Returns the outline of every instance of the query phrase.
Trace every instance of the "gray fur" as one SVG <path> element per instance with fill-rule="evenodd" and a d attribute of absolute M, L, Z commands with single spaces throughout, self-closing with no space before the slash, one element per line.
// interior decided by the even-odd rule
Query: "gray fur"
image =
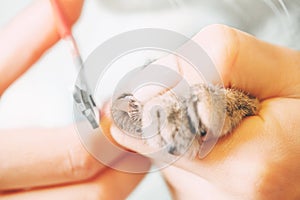
<path fill-rule="evenodd" d="M 259 102 L 257 98 L 252 97 L 244 92 L 236 89 L 227 89 L 217 86 L 205 84 L 197 84 L 190 87 L 189 97 L 176 97 L 169 91 L 155 98 L 159 98 L 161 106 L 166 114 L 165 120 L 163 122 L 160 111 L 156 111 L 153 121 L 157 123 L 156 127 L 157 131 L 155 137 L 146 140 L 149 145 L 153 147 L 165 147 L 170 154 L 177 155 L 187 154 L 190 158 L 198 154 L 201 144 L 206 137 L 218 137 L 223 136 L 233 131 L 245 117 L 257 114 L 259 109 Z M 117 100 L 127 100 L 127 109 L 119 109 L 116 103 L 113 103 L 112 110 L 112 116 L 117 126 L 130 134 L 143 137 L 144 131 L 143 123 L 145 125 L 143 107 L 147 102 L 143 104 L 136 99 L 130 94 L 124 94 Z"/>

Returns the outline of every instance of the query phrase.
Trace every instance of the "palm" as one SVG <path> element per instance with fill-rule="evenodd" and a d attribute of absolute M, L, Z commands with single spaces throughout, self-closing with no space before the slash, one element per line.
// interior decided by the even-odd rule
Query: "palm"
<path fill-rule="evenodd" d="M 299 164 L 295 158 L 300 156 L 300 146 L 296 145 L 297 137 L 300 127 L 299 123 L 297 123 L 300 119 L 300 114 L 292 111 L 300 110 L 300 99 L 278 98 L 263 101 L 259 116 L 246 118 L 233 134 L 219 140 L 212 152 L 205 159 L 195 161 L 192 163 L 182 162 L 178 161 L 179 168 L 173 166 L 162 171 L 172 187 L 176 189 L 175 193 L 183 199 L 196 199 L 202 196 L 208 199 L 223 199 L 226 197 L 230 199 L 236 198 L 241 199 L 245 198 L 264 199 L 296 199 L 297 187 L 300 183 L 300 174 L 298 170 Z M 200 190 L 194 190 L 195 186 Z M 186 171 L 182 170 L 183 167 Z"/>

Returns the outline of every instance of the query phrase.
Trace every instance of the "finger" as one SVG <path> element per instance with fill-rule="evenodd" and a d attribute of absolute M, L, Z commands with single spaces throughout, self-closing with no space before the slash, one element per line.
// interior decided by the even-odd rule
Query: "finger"
<path fill-rule="evenodd" d="M 0 184 L 0 190 L 9 190 L 21 188 L 26 188 L 64 183 L 73 182 L 89 179 L 104 168 L 105 166 L 91 156 L 82 145 L 77 135 L 76 128 L 72 126 L 67 128 L 55 129 L 33 129 L 29 130 L 1 131 L 0 136 L 0 175 L 1 179 Z M 111 163 L 118 159 L 119 159 L 121 153 L 108 151 L 107 154 L 106 163 Z M 107 151 L 107 146 L 97 147 L 97 151 Z M 97 135 L 95 132 L 93 135 Z"/>
<path fill-rule="evenodd" d="M 298 75 L 300 72 L 300 52 L 267 43 L 241 31 L 222 25 L 212 25 L 205 28 L 201 31 L 193 38 L 208 54 L 211 57 L 220 73 L 221 76 L 226 87 L 236 87 L 244 90 L 262 99 L 273 97 L 291 96 L 300 91 L 300 85 Z"/>
<path fill-rule="evenodd" d="M 298 62 L 300 65 L 300 53 L 283 47 L 275 46 L 259 40 L 243 32 L 221 25 L 213 25 L 206 28 L 193 38 L 207 53 L 209 57 L 211 57 L 220 73 L 226 87 L 235 87 L 243 90 L 262 99 L 280 96 L 291 96 L 300 92 L 294 91 L 300 89 L 300 84 L 298 80 L 298 76 L 300 68 Z M 121 133 L 117 131 L 113 131 L 112 133 L 121 144 L 125 143 L 126 144 L 130 142 L 131 148 L 138 146 L 131 144 L 140 142 L 134 138 L 128 139 L 128 137 L 121 136 Z M 191 73 L 187 70 L 184 76 L 188 78 Z M 185 65 L 181 68 L 186 69 Z M 276 80 L 276 84 L 274 84 L 274 80 Z"/>
<path fill-rule="evenodd" d="M 214 62 L 224 82 L 225 86 L 230 87 L 237 87 L 254 95 L 263 100 L 270 99 L 266 101 L 263 101 L 259 115 L 247 118 L 235 129 L 233 133 L 224 138 L 220 138 L 217 144 L 212 151 L 203 160 L 176 162 L 177 165 L 187 170 L 197 174 L 218 185 L 223 183 L 229 185 L 229 183 L 239 188 L 240 177 L 245 177 L 248 183 L 247 185 L 260 187 L 257 182 L 259 180 L 262 185 L 269 173 L 267 170 L 269 164 L 280 163 L 284 159 L 291 159 L 291 156 L 286 156 L 287 152 L 291 153 L 295 151 L 295 147 L 296 135 L 286 133 L 292 133 L 291 124 L 295 124 L 299 118 L 296 114 L 292 115 L 284 115 L 285 112 L 293 113 L 293 110 L 298 110 L 297 102 L 290 99 L 277 99 L 271 97 L 299 97 L 300 91 L 299 79 L 300 61 L 300 54 L 296 51 L 266 43 L 235 29 L 220 25 L 214 25 L 206 28 L 193 39 L 202 46 Z M 236 189 L 246 192 L 253 192 L 253 187 Z M 295 166 L 283 166 L 290 171 L 295 171 Z"/>
<path fill-rule="evenodd" d="M 169 166 L 161 171 L 167 183 L 170 188 L 173 195 L 172 195 L 174 199 L 195 199 L 196 196 L 198 200 L 199 199 L 234 199 L 228 195 L 228 191 L 222 191 L 222 188 L 218 187 L 218 186 L 211 183 L 195 174 L 183 169 L 173 165 Z M 202 188 L 200 193 L 199 190 L 195 190 L 195 188 Z"/>
<path fill-rule="evenodd" d="M 293 110 L 300 109 L 299 100 L 285 98 L 281 99 L 264 101 L 260 115 L 264 118 L 263 122 L 260 117 L 253 117 L 245 119 L 233 133 L 223 138 L 219 139 L 218 143 L 210 153 L 203 160 L 179 160 L 176 164 L 177 166 L 203 178 L 209 184 L 221 191 L 216 193 L 228 193 L 231 195 L 248 195 L 246 196 L 260 195 L 264 196 L 264 199 L 271 199 L 279 197 L 290 199 L 294 199 L 297 194 L 299 194 L 298 186 L 300 174 L 298 173 L 299 165 L 298 159 L 300 154 L 299 139 L 296 125 L 300 118 L 300 113 L 295 113 L 291 115 L 285 113 L 293 113 Z M 186 192 L 179 188 L 174 177 L 174 173 L 169 174 L 169 169 L 165 169 L 164 173 L 173 184 L 171 185 L 188 194 L 193 193 L 192 189 L 186 188 Z M 262 196 L 257 196 L 253 199 L 260 199 Z M 240 185 L 242 179 L 245 184 Z M 181 171 L 177 169 L 177 174 Z"/>
<path fill-rule="evenodd" d="M 59 35 L 56 29 L 56 25 L 51 6 L 50 1 L 46 0 L 37 1 L 21 13 L 9 24 L 0 32 L 0 95 L 4 92 L 6 88 L 29 68 L 33 63 L 37 61 L 44 52 L 59 40 Z M 66 1 L 60 0 L 61 7 L 65 12 L 68 23 L 72 24 L 76 21 L 80 14 L 83 0 L 70 0 Z"/>
<path fill-rule="evenodd" d="M 282 162 L 282 159 L 286 159 L 286 152 L 295 152 L 293 143 L 290 136 L 282 134 L 286 128 L 281 124 L 284 111 L 288 110 L 287 104 L 281 104 L 282 113 L 278 111 L 278 105 L 275 107 L 273 103 L 279 100 L 275 98 L 262 102 L 261 109 L 259 115 L 247 118 L 236 128 L 234 132 L 226 137 L 220 138 L 217 145 L 214 148 L 203 160 L 189 160 L 182 158 L 178 161 L 175 164 L 212 182 L 218 186 L 223 187 L 225 185 L 229 187 L 234 187 L 235 191 L 241 191 L 245 193 L 253 194 L 267 178 L 268 171 L 268 164 L 276 162 Z M 266 99 L 274 97 L 282 97 L 299 96 L 299 52 L 276 46 L 260 41 L 245 33 L 220 25 L 214 25 L 205 29 L 194 38 L 206 51 L 212 59 L 220 73 L 226 87 L 236 87 L 246 91 L 262 99 Z M 116 141 L 126 146 L 139 152 L 148 152 L 147 147 L 138 140 L 130 138 L 118 129 L 112 128 L 112 134 Z M 289 114 L 285 119 L 289 127 L 294 127 L 297 121 L 287 122 L 292 119 Z M 242 176 L 250 187 L 243 187 L 240 182 Z M 293 114 L 293 108 L 297 110 L 295 106 L 289 106 L 289 112 Z M 290 144 L 293 148 L 285 149 L 284 144 Z M 283 166 L 294 172 L 296 168 Z"/>
<path fill-rule="evenodd" d="M 91 200 L 95 199 L 110 199 L 112 200 L 125 199 L 142 179 L 145 175 L 144 173 L 138 174 L 123 172 L 108 168 L 99 174 L 94 179 L 79 183 L 78 184 L 57 186 L 26 191 L 22 191 L 15 193 L 7 193 L 3 195 L 0 199 L 13 200 L 19 200 L 43 199 L 47 200 L 54 199 L 76 200 L 87 199 Z M 116 165 L 120 166 L 126 163 L 130 163 L 134 165 L 144 165 L 145 170 L 150 168 L 150 162 L 145 163 L 145 158 L 141 157 L 140 156 L 140 160 L 129 160 L 132 158 L 125 158 L 119 161 Z"/>
<path fill-rule="evenodd" d="M 297 78 L 299 77 L 294 75 L 295 71 L 298 72 L 300 68 L 295 65 L 299 61 L 299 53 L 295 51 L 280 47 L 275 46 L 258 40 L 247 34 L 225 26 L 218 25 L 214 25 L 206 28 L 197 35 L 194 39 L 198 44 L 204 48 L 208 54 L 213 60 L 224 82 L 225 86 L 233 86 L 244 90 L 263 99 L 281 95 L 289 96 L 295 93 L 295 85 L 297 89 Z M 131 148 L 140 147 L 137 144 L 141 142 L 132 137 L 130 139 L 120 132 L 113 128 L 112 133 L 116 140 L 122 144 Z M 251 119 L 251 127 L 261 126 L 261 119 L 256 117 Z M 289 74 L 290 72 L 292 82 L 281 77 L 284 72 Z M 278 80 L 279 83 L 275 86 L 273 79 Z M 273 56 L 277 58 L 275 62 Z M 188 78 L 188 71 L 186 75 Z"/>

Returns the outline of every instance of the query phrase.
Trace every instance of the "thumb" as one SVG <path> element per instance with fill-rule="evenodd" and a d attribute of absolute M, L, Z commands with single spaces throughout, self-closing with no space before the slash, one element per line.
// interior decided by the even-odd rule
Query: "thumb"
<path fill-rule="evenodd" d="M 274 45 L 261 41 L 250 35 L 241 31 L 222 25 L 212 25 L 205 28 L 196 35 L 193 39 L 206 51 L 213 61 L 223 80 L 225 87 L 235 87 L 244 90 L 261 99 L 265 99 L 273 97 L 280 97 L 295 96 L 296 94 L 300 94 L 300 82 L 299 78 L 300 70 L 300 52 L 286 48 Z"/>

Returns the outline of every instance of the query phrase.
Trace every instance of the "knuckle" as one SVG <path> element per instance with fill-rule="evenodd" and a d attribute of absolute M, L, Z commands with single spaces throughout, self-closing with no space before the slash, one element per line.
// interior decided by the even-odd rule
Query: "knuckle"
<path fill-rule="evenodd" d="M 66 161 L 67 165 L 66 170 L 66 176 L 67 176 L 74 180 L 85 180 L 91 178 L 96 175 L 99 169 L 99 165 L 95 159 L 80 145 L 75 145 L 75 147 L 70 148 L 68 151 Z"/>

